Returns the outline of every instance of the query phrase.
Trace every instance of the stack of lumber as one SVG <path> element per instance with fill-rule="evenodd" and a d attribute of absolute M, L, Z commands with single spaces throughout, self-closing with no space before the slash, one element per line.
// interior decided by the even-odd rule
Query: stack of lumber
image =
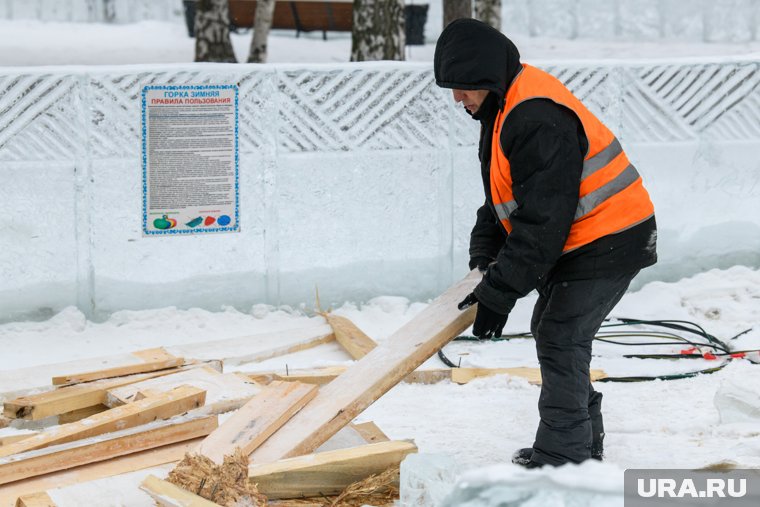
<path fill-rule="evenodd" d="M 242 500 L 254 505 L 287 505 L 288 499 L 314 498 L 314 505 L 323 505 L 326 498 L 339 502 L 368 489 L 385 497 L 375 499 L 382 504 L 398 494 L 398 466 L 405 456 L 418 450 L 412 441 L 390 441 L 375 424 L 352 425 L 354 418 L 401 381 L 430 383 L 446 380 L 462 383 L 481 376 L 506 373 L 539 382 L 534 369 L 471 371 L 465 369 L 416 371 L 419 366 L 472 323 L 476 308 L 459 311 L 456 306 L 480 280 L 476 270 L 441 295 L 418 316 L 378 344 L 347 319 L 323 313 L 328 325 L 300 331 L 296 339 L 273 341 L 268 334 L 269 349 L 248 338 L 248 344 L 233 339 L 197 345 L 198 356 L 191 345 L 134 353 L 128 362 L 108 361 L 105 368 L 54 372 L 49 390 L 10 398 L 4 393 L 4 417 L 14 426 L 20 421 L 48 421 L 56 417 L 59 425 L 0 441 L 0 505 L 54 505 L 45 492 L 54 487 L 145 470 L 140 488 L 160 505 L 233 505 Z M 318 371 L 265 372 L 256 374 L 222 373 L 222 360 L 235 364 L 261 360 L 314 346 L 335 339 L 355 361 L 350 366 Z M 219 414 L 229 412 L 219 425 Z M 370 504 L 374 497 L 360 497 Z"/>

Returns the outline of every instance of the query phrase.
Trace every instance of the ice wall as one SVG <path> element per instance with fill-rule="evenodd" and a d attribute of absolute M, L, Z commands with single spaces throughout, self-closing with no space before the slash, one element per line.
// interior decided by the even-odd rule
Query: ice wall
<path fill-rule="evenodd" d="M 72 303 L 94 317 L 114 310 L 168 306 L 217 308 L 225 303 L 243 308 L 255 302 L 311 304 L 318 285 L 323 306 L 387 293 L 422 299 L 435 295 L 466 271 L 468 238 L 475 210 L 483 199 L 476 152 L 478 125 L 453 104 L 449 93 L 434 86 L 430 65 L 407 62 L 300 66 L 270 65 L 192 65 L 30 69 L 0 68 L 0 212 L 0 320 L 31 314 L 45 315 Z M 707 268 L 743 263 L 760 267 L 760 77 L 758 61 L 738 60 L 729 62 L 539 63 L 568 84 L 619 136 L 653 195 L 660 229 L 660 263 L 642 274 L 640 281 L 656 278 L 670 280 Z M 240 84 L 240 168 L 241 232 L 236 234 L 147 238 L 141 237 L 140 90 L 147 84 Z"/>

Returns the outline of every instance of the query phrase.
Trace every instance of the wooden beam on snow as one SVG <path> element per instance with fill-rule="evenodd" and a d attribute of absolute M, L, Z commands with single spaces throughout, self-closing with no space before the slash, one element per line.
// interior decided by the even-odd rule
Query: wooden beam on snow
<path fill-rule="evenodd" d="M 132 353 L 141 361 L 134 364 L 115 367 L 92 371 L 75 373 L 52 377 L 52 385 L 68 385 L 82 383 L 97 380 L 135 374 L 140 373 L 144 373 L 178 367 L 184 365 L 184 358 L 171 355 L 164 348 L 154 348 Z"/>
<path fill-rule="evenodd" d="M 97 480 L 168 464 L 175 463 L 182 459 L 186 453 L 193 452 L 204 437 L 195 439 L 159 447 L 73 468 L 17 481 L 6 485 L 0 485 L 0 506 L 11 505 L 19 495 L 65 487 Z"/>
<path fill-rule="evenodd" d="M 37 394 L 20 397 L 4 402 L 4 416 L 12 418 L 21 418 L 31 420 L 40 420 L 51 416 L 65 414 L 90 407 L 107 404 L 107 391 L 123 386 L 200 367 L 211 368 L 213 367 L 201 363 L 197 365 L 190 365 L 179 368 L 131 375 L 109 379 L 99 380 L 82 384 L 67 386 Z"/>
<path fill-rule="evenodd" d="M 236 448 L 240 448 L 245 454 L 250 454 L 296 413 L 317 395 L 318 387 L 310 384 L 278 382 L 273 382 L 264 388 L 261 392 L 233 414 L 224 424 L 205 439 L 197 451 L 221 466 L 225 456 L 233 454 Z"/>
<path fill-rule="evenodd" d="M 150 474 L 142 483 L 140 488 L 148 494 L 156 503 L 159 507 L 222 507 L 217 504 L 166 481 L 160 479 Z"/>
<path fill-rule="evenodd" d="M 335 338 L 331 327 L 325 324 L 316 326 L 263 333 L 252 335 L 198 343 L 189 343 L 166 347 L 170 353 L 201 360 L 219 359 L 223 361 L 225 365 L 238 365 L 253 362 L 257 362 L 308 349 L 333 341 Z"/>
<path fill-rule="evenodd" d="M 6 446 L 31 437 L 39 433 L 37 432 L 29 432 L 27 433 L 23 433 L 11 435 L 4 436 L 0 436 L 0 447 Z"/>
<path fill-rule="evenodd" d="M 376 342 L 366 334 L 347 318 L 327 313 L 320 314 L 325 318 L 334 331 L 336 341 L 356 360 L 360 359 L 377 346 Z"/>
<path fill-rule="evenodd" d="M 108 391 L 105 403 L 112 407 L 138 400 L 138 392 L 144 396 L 150 393 L 156 394 L 168 391 L 181 385 L 190 385 L 206 391 L 206 398 L 203 412 L 211 414 L 219 414 L 239 408 L 261 391 L 261 387 L 252 380 L 235 373 L 222 374 L 210 368 L 201 367 L 168 375 L 115 388 Z"/>
<path fill-rule="evenodd" d="M 541 374 L 539 368 L 519 367 L 513 368 L 451 368 L 451 380 L 456 383 L 461 384 L 465 384 L 475 379 L 499 375 L 507 375 L 525 378 L 530 383 L 536 385 L 541 385 Z M 604 371 L 595 369 L 590 371 L 591 381 L 595 381 L 607 376 Z"/>
<path fill-rule="evenodd" d="M 245 374 L 253 381 L 263 385 L 269 384 L 274 381 L 299 382 L 317 385 L 323 385 L 330 382 L 346 371 L 347 367 L 343 366 L 331 366 L 331 367 L 308 369 L 298 369 L 278 372 L 270 371 L 250 373 Z"/>
<path fill-rule="evenodd" d="M 265 385 L 273 381 L 295 381 L 319 385 L 324 385 L 332 381 L 347 370 L 347 366 L 330 366 L 330 367 L 307 369 L 299 369 L 275 371 L 252 372 L 246 374 L 249 379 L 257 383 Z M 436 369 L 416 370 L 407 375 L 403 380 L 404 383 L 432 384 L 451 379 L 451 368 Z"/>
<path fill-rule="evenodd" d="M 21 496 L 16 501 L 15 507 L 56 507 L 56 505 L 46 492 L 40 492 Z"/>
<path fill-rule="evenodd" d="M 312 454 L 259 465 L 255 464 L 249 465 L 249 480 L 257 484 L 258 491 L 272 499 L 281 499 L 335 495 L 343 491 L 346 487 L 371 475 L 380 473 L 391 467 L 398 466 L 407 455 L 418 452 L 413 442 L 399 441 L 387 441 L 351 448 Z"/>
<path fill-rule="evenodd" d="M 476 306 L 460 311 L 456 305 L 471 292 L 482 277 L 478 270 L 474 270 L 462 280 L 450 288 L 423 311 L 334 380 L 321 388 L 317 397 L 298 413 L 251 455 L 254 463 L 265 463 L 310 453 L 352 420 L 361 412 L 403 379 L 443 346 L 467 328 L 474 321 Z"/>
<path fill-rule="evenodd" d="M 153 423 L 147 426 L 132 428 L 116 432 L 104 439 L 99 438 L 59 445 L 6 457 L 0 459 L 0 484 L 4 484 L 96 462 L 108 460 L 125 455 L 206 436 L 218 427 L 217 415 L 185 420 L 170 420 Z"/>
<path fill-rule="evenodd" d="M 0 448 L 0 457 L 6 456 L 85 438 L 145 424 L 158 419 L 165 419 L 202 406 L 205 399 L 205 391 L 192 387 L 183 386 L 163 395 L 111 409 L 74 423 L 52 428 L 37 435 L 13 444 Z"/>
<path fill-rule="evenodd" d="M 386 442 L 390 440 L 374 422 L 370 421 L 363 423 L 352 423 L 351 426 L 369 443 Z"/>

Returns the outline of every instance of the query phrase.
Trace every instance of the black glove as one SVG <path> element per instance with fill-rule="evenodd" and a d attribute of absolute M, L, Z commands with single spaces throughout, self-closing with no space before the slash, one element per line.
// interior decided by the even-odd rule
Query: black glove
<path fill-rule="evenodd" d="M 473 335 L 482 340 L 502 337 L 502 332 L 508 318 L 508 314 L 502 314 L 495 312 L 480 302 L 478 306 L 475 320 L 473 326 Z M 459 303 L 458 309 L 463 310 L 479 302 L 475 294 L 471 292 L 466 298 Z"/>
<path fill-rule="evenodd" d="M 474 269 L 477 267 L 480 272 L 485 272 L 492 261 L 492 259 L 488 257 L 482 256 L 476 256 L 470 258 L 469 265 L 470 270 Z"/>

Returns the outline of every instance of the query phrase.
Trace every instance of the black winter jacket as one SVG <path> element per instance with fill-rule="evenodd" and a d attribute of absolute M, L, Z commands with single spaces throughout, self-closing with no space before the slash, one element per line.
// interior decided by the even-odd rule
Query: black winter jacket
<path fill-rule="evenodd" d="M 588 145 L 580 120 L 572 111 L 547 99 L 534 99 L 521 103 L 508 115 L 509 127 L 502 130 L 500 141 L 504 154 L 510 162 L 514 196 L 521 206 L 509 217 L 514 230 L 508 235 L 496 216 L 490 192 L 491 143 L 496 115 L 503 106 L 507 89 L 521 69 L 519 51 L 509 39 L 488 25 L 472 19 L 460 19 L 448 25 L 438 40 L 434 60 L 436 82 L 441 87 L 468 90 L 486 89 L 490 92 L 473 117 L 481 122 L 479 153 L 486 202 L 478 211 L 470 242 L 470 258 L 482 257 L 494 260 L 475 292 L 480 302 L 493 310 L 504 314 L 509 313 L 517 300 L 543 283 L 602 277 L 641 269 L 656 263 L 656 226 L 654 217 L 623 232 L 606 236 L 566 254 L 562 253 L 577 207 L 583 161 Z"/>

